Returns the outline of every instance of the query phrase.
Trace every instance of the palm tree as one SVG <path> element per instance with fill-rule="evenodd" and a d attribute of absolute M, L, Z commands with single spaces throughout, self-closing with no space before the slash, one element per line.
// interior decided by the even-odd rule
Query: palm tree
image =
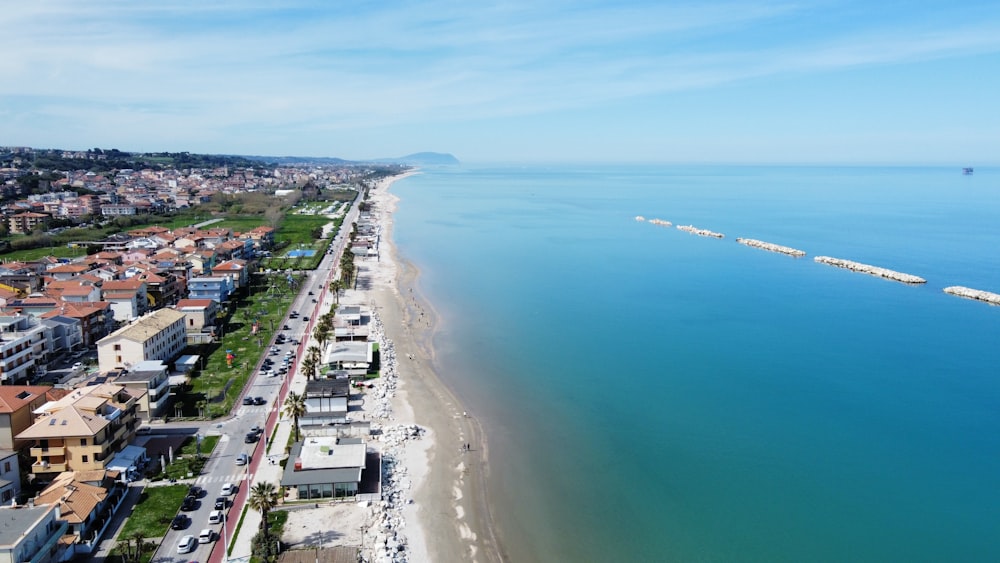
<path fill-rule="evenodd" d="M 307 350 L 306 355 L 306 359 L 310 361 L 313 367 L 312 370 L 312 377 L 316 377 L 320 368 L 322 367 L 322 356 L 321 349 L 315 346 L 310 346 Z"/>
<path fill-rule="evenodd" d="M 300 441 L 299 428 L 299 417 L 304 415 L 306 412 L 305 396 L 291 391 L 286 398 L 283 409 L 283 415 L 292 417 L 295 430 L 295 441 Z"/>
<path fill-rule="evenodd" d="M 301 368 L 306 376 L 308 381 L 315 377 L 317 368 L 317 363 L 315 357 L 311 355 L 307 354 L 305 358 L 301 361 Z M 310 347 L 311 349 L 315 347 Z"/>
<path fill-rule="evenodd" d="M 339 305 L 339 295 L 340 291 L 345 287 L 341 280 L 337 279 L 330 283 L 330 288 L 333 293 L 335 297 L 335 304 Z"/>
<path fill-rule="evenodd" d="M 274 484 L 270 482 L 265 482 L 261 481 L 254 485 L 250 490 L 248 500 L 248 504 L 252 509 L 257 510 L 261 513 L 261 525 L 266 542 L 269 541 L 269 531 L 267 521 L 268 512 L 276 506 L 278 502 L 278 493 Z"/>

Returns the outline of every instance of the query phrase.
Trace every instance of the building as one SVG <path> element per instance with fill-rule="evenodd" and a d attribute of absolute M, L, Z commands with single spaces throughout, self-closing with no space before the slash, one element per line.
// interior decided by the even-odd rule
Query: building
<path fill-rule="evenodd" d="M 307 381 L 304 393 L 306 413 L 299 418 L 299 424 L 304 429 L 311 426 L 328 426 L 332 424 L 346 422 L 348 408 L 350 385 L 348 379 L 318 379 Z"/>
<path fill-rule="evenodd" d="M 319 436 L 306 438 L 302 441 L 293 444 L 289 456 L 289 461 L 284 470 L 280 484 L 286 491 L 286 500 L 319 500 L 348 497 L 357 495 L 366 464 L 367 450 L 366 444 L 362 439 Z"/>
<path fill-rule="evenodd" d="M 20 449 L 28 443 L 13 439 L 16 435 L 30 427 L 34 422 L 33 411 L 39 408 L 50 401 L 55 400 L 65 395 L 68 391 L 47 386 L 5 385 L 0 387 L 0 450 Z"/>
<path fill-rule="evenodd" d="M 103 300 L 110 303 L 115 320 L 119 322 L 126 322 L 134 319 L 146 313 L 149 307 L 148 303 L 146 283 L 137 276 L 124 280 L 105 281 L 102 286 Z"/>
<path fill-rule="evenodd" d="M 63 303 L 47 312 L 41 314 L 42 319 L 54 318 L 58 316 L 62 316 L 79 321 L 83 347 L 88 348 L 95 346 L 98 341 L 110 333 L 114 327 L 114 318 L 111 311 L 111 305 L 106 302 L 101 301 L 97 302 L 75 303 Z"/>
<path fill-rule="evenodd" d="M 10 234 L 29 234 L 37 227 L 45 225 L 50 218 L 49 215 L 31 212 L 24 212 L 22 213 L 13 215 L 8 218 L 8 226 Z"/>
<path fill-rule="evenodd" d="M 59 509 L 60 519 L 68 525 L 65 534 L 73 538 L 64 538 L 63 545 L 69 544 L 69 550 L 64 556 L 64 560 L 71 557 L 89 555 L 94 549 L 111 523 L 113 515 L 126 498 L 127 488 L 120 478 L 118 471 L 95 470 L 91 471 L 72 471 L 59 474 L 34 500 L 36 506 L 44 505 L 55 506 Z"/>
<path fill-rule="evenodd" d="M 0 505 L 9 505 L 17 499 L 21 491 L 21 483 L 20 468 L 17 452 L 9 449 L 0 449 Z"/>
<path fill-rule="evenodd" d="M 348 375 L 354 377 L 362 377 L 366 375 L 373 361 L 374 349 L 372 342 L 337 341 L 328 344 L 323 357 L 323 363 L 340 375 Z"/>
<path fill-rule="evenodd" d="M 32 441 L 33 445 L 29 450 L 29 456 L 34 460 L 31 466 L 31 473 L 43 479 L 52 478 L 65 471 L 103 470 L 107 463 L 133 439 L 139 422 L 137 414 L 141 392 L 122 385 L 104 383 L 78 388 L 58 400 L 47 403 L 35 411 L 37 418 L 29 428 L 16 435 L 15 439 Z"/>
<path fill-rule="evenodd" d="M 186 345 L 185 330 L 185 315 L 173 309 L 159 309 L 115 331 L 97 342 L 99 367 L 103 373 L 119 369 L 130 369 L 141 362 L 148 360 L 172 361 L 181 353 Z"/>
<path fill-rule="evenodd" d="M 55 563 L 62 560 L 64 547 L 59 541 L 68 529 L 68 524 L 61 520 L 58 506 L 53 505 L 37 506 L 5 507 L 0 508 L 0 563 Z"/>
<path fill-rule="evenodd" d="M 162 415 L 169 401 L 170 391 L 168 365 L 158 360 L 147 360 L 134 365 L 131 369 L 115 378 L 114 383 L 122 385 L 145 393 L 139 400 L 138 417 L 143 420 L 148 421 Z"/>
<path fill-rule="evenodd" d="M 217 302 L 211 299 L 183 299 L 177 302 L 175 309 L 181 312 L 185 315 L 185 328 L 187 332 L 192 333 L 210 332 L 215 326 L 219 307 Z"/>
<path fill-rule="evenodd" d="M 188 290 L 188 297 L 191 299 L 210 299 L 215 301 L 220 304 L 228 301 L 231 294 L 235 289 L 233 277 L 229 274 L 215 277 L 195 277 L 190 279 L 187 284 Z"/>
<path fill-rule="evenodd" d="M 212 268 L 212 277 L 217 277 L 227 275 L 231 276 L 233 280 L 234 289 L 245 288 L 249 282 L 249 272 L 246 260 L 234 259 L 218 263 Z"/>
<path fill-rule="evenodd" d="M 27 381 L 35 375 L 38 367 L 47 363 L 49 355 L 52 329 L 30 316 L 19 315 L 0 317 L 0 384 L 9 385 Z"/>

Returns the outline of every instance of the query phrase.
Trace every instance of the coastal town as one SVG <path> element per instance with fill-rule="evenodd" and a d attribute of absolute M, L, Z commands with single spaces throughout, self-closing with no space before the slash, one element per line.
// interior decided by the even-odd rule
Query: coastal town
<path fill-rule="evenodd" d="M 391 286 L 393 263 L 384 248 L 381 195 L 406 169 L 399 165 L 325 164 L 174 169 L 44 170 L 24 166 L 34 149 L 6 147 L 0 172 L 7 254 L 0 255 L 0 443 L 4 551 L 14 560 L 46 562 L 80 560 L 136 562 L 180 560 L 343 561 L 408 561 L 422 540 L 404 532 L 404 508 L 413 501 L 405 444 L 423 439 L 427 430 L 409 420 L 398 421 L 393 404 L 398 385 L 396 354 L 371 288 Z M 238 202 L 249 208 L 258 196 L 270 202 L 259 214 L 212 211 L 212 203 Z M 59 152 L 59 161 L 99 162 L 113 156 L 99 151 Z M 49 243 L 68 232 L 59 246 L 18 245 L 31 237 Z M 114 222 L 122 217 L 139 219 L 120 231 Z"/>

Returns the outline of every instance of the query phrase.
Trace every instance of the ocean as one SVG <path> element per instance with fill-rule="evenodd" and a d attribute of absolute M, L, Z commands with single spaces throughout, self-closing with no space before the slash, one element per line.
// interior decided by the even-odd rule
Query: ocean
<path fill-rule="evenodd" d="M 490 491 L 502 543 L 511 561 L 1000 561 L 1000 308 L 943 294 L 942 287 L 961 285 L 1000 293 L 1000 171 L 986 168 L 964 177 L 959 167 L 571 166 L 467 166 L 431 169 L 397 182 L 392 189 L 400 198 L 394 235 L 401 254 L 421 269 L 420 288 L 444 321 L 436 342 L 439 372 L 487 431 L 490 450 Z M 926 285 L 911 286 L 816 263 L 817 254 L 849 259 L 925 277 Z M 755 238 L 804 250 L 808 256 L 796 258 L 743 246 L 735 238 Z M 722 241 L 636 220 L 637 214 L 724 233 Z"/>

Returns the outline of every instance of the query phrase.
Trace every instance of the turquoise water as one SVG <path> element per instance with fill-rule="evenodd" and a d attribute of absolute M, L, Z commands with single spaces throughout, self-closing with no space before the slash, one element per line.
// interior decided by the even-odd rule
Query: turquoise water
<path fill-rule="evenodd" d="M 1000 561 L 1000 308 L 949 296 L 940 289 L 953 284 L 1000 292 L 1000 189 L 994 169 L 963 177 L 957 168 L 672 167 L 481 167 L 429 170 L 394 184 L 401 199 L 394 233 L 402 254 L 422 268 L 421 288 L 446 322 L 437 342 L 441 374 L 487 429 L 491 456 L 490 485 L 503 543 L 512 561 Z M 925 277 L 927 285 L 909 286 L 814 263 L 811 257 L 823 254 L 882 266 Z M 634 221 L 636 214 L 726 233 L 722 241 Z M 807 251 L 800 260 L 738 245 L 735 237 L 757 238 Z"/>

